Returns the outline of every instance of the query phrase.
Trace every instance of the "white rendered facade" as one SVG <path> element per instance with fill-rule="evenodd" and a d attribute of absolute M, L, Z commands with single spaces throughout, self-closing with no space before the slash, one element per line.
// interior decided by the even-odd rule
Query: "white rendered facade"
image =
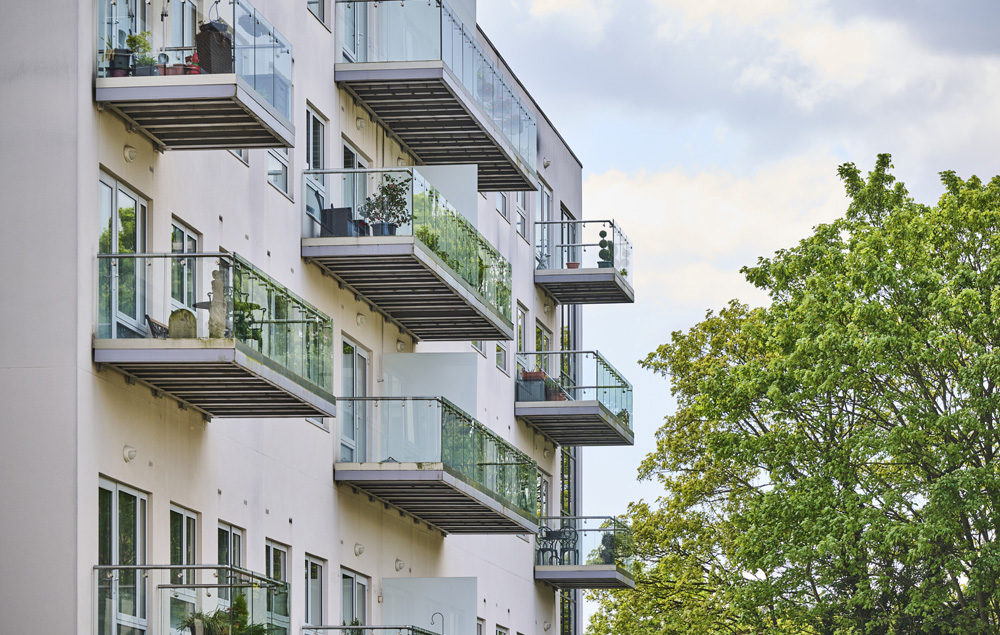
<path fill-rule="evenodd" d="M 293 58 L 286 71 L 272 58 L 266 72 L 138 77 L 111 77 L 111 56 L 95 51 L 96 33 L 150 31 L 153 57 L 166 50 L 167 66 L 180 67 L 199 24 L 216 18 L 211 1 L 59 0 L 44 7 L 45 51 L 38 50 L 37 31 L 14 29 L 3 42 L 0 143 L 6 236 L 0 344 L 0 480 L 3 484 L 0 551 L 9 571 L 0 606 L 9 632 L 176 633 L 185 612 L 230 607 L 234 591 L 217 581 L 217 569 L 155 569 L 161 565 L 229 565 L 290 582 L 287 611 L 278 599 L 250 607 L 250 616 L 291 633 L 313 632 L 306 625 L 391 624 L 393 619 L 436 632 L 474 632 L 476 619 L 488 633 L 558 633 L 569 608 L 553 584 L 536 579 L 537 507 L 529 518 L 459 478 L 459 485 L 495 508 L 483 523 L 519 522 L 523 530 L 448 529 L 354 481 L 337 480 L 338 465 L 351 463 L 393 479 L 386 457 L 365 460 L 363 445 L 344 437 L 348 411 L 375 446 L 374 403 L 351 398 L 445 398 L 524 456 L 546 485 L 544 517 L 579 514 L 579 479 L 563 479 L 564 450 L 542 426 L 515 416 L 515 386 L 522 367 L 536 366 L 517 354 L 544 341 L 554 350 L 575 348 L 582 339 L 582 310 L 536 285 L 536 223 L 544 205 L 552 220 L 581 217 L 582 165 L 477 28 L 470 31 L 532 120 L 530 144 L 489 131 L 509 165 L 493 174 L 456 149 L 455 169 L 428 164 L 354 87 L 334 79 L 345 63 L 345 12 L 365 28 L 378 24 L 377 3 L 292 0 L 256 0 L 252 5 L 277 31 L 272 48 Z M 303 258 L 314 232 L 310 190 L 321 190 L 320 210 L 345 207 L 344 174 L 342 168 L 399 170 L 413 166 L 427 173 L 510 268 L 508 311 L 497 309 L 434 257 L 430 267 L 446 278 L 435 292 L 468 307 L 474 328 L 507 330 L 510 340 L 473 342 L 474 336 L 449 335 L 408 319 L 405 308 L 388 311 L 354 288 L 337 266 Z M 226 86 L 233 87 L 236 118 L 219 126 L 220 110 L 188 116 Z M 22 3 L 5 7 L 11 25 L 37 22 L 40 8 Z M 156 98 L 169 122 L 156 129 L 139 101 Z M 475 25 L 475 1 L 452 1 L 454 18 Z M 522 179 L 521 190 L 480 191 L 490 179 Z M 258 297 L 235 279 L 249 270 L 263 274 Z M 431 623 L 436 604 L 401 599 L 422 589 L 445 610 Z M 182 390 L 168 377 L 182 367 L 194 377 Z M 391 79 L 388 87 L 407 110 L 402 79 Z M 379 408 L 427 406 L 429 401 L 386 401 Z M 240 22 L 227 0 L 221 1 L 223 22 Z M 254 147 L 230 152 L 226 137 L 252 143 Z M 374 51 L 375 28 L 355 42 Z M 251 76 L 270 87 L 249 90 L 240 82 Z M 213 369 L 222 358 L 233 359 L 222 376 Z M 185 312 L 198 330 L 182 334 Z M 368 234 L 354 243 L 391 243 Z M 406 4 L 442 10 L 424 0 L 406 0 Z M 489 474 L 493 462 L 479 458 L 476 467 Z M 574 597 L 586 583 L 563 585 Z M 469 373 L 448 373 L 449 360 Z M 213 271 L 230 277 L 213 287 Z M 620 261 L 610 274 L 628 277 Z M 189 278 L 183 262 L 199 263 Z M 421 312 L 432 300 L 412 300 Z"/>

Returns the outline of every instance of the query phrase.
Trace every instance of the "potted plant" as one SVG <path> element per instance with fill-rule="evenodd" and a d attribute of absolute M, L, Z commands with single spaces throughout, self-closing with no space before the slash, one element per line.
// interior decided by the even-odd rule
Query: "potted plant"
<path fill-rule="evenodd" d="M 607 231 L 602 229 L 599 234 L 601 239 L 599 242 L 600 250 L 598 256 L 600 259 L 597 264 L 599 268 L 613 268 L 614 264 L 614 257 L 613 244 L 612 240 L 607 238 Z"/>
<path fill-rule="evenodd" d="M 407 207 L 410 177 L 393 178 L 390 174 L 383 174 L 382 182 L 376 194 L 366 198 L 364 209 L 365 216 L 372 228 L 372 235 L 377 236 L 388 236 L 395 235 L 398 226 L 409 222 L 410 216 Z"/>
<path fill-rule="evenodd" d="M 545 385 L 546 401 L 566 401 L 566 394 L 558 382 L 551 378 L 545 378 Z"/>
<path fill-rule="evenodd" d="M 105 50 L 104 54 L 109 61 L 108 72 L 111 77 L 123 77 L 128 76 L 131 70 L 131 61 L 132 51 L 128 48 L 115 48 L 111 38 L 104 38 Z"/>
<path fill-rule="evenodd" d="M 153 57 L 149 55 L 152 49 L 149 39 L 151 32 L 147 31 L 134 34 L 128 35 L 126 39 L 126 43 L 130 50 L 136 57 L 134 74 L 137 76 L 150 76 L 159 74 L 156 67 L 157 62 Z"/>

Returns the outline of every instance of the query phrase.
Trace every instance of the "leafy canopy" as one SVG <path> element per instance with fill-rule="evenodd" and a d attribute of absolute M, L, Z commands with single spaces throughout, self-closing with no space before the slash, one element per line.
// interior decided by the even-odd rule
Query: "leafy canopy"
<path fill-rule="evenodd" d="M 640 477 L 659 480 L 666 492 L 654 505 L 642 502 L 629 506 L 638 552 L 644 563 L 636 591 L 597 592 L 601 607 L 590 624 L 589 633 L 763 633 L 813 634 L 994 633 L 1000 629 L 1000 479 L 997 382 L 1000 377 L 1000 176 L 985 184 L 975 177 L 963 181 L 950 171 L 940 174 L 946 191 L 934 208 L 915 203 L 892 175 L 889 155 L 881 155 L 866 180 L 852 163 L 838 169 L 851 202 L 843 219 L 815 228 L 813 235 L 743 271 L 748 280 L 771 295 L 768 308 L 752 308 L 735 301 L 649 354 L 642 365 L 669 378 L 679 407 L 657 432 L 657 449 L 641 464 Z"/>

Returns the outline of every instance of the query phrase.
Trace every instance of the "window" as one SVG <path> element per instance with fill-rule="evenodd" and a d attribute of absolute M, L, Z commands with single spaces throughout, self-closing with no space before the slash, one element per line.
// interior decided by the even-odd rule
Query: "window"
<path fill-rule="evenodd" d="M 537 474 L 537 481 L 538 499 L 536 512 L 538 517 L 548 516 L 549 506 L 549 495 L 551 484 L 551 477 L 546 473 L 539 471 Z"/>
<path fill-rule="evenodd" d="M 496 209 L 498 213 L 500 213 L 503 218 L 509 220 L 508 211 L 508 205 L 507 194 L 504 192 L 496 192 Z"/>
<path fill-rule="evenodd" d="M 193 52 L 195 45 L 195 34 L 198 27 L 198 2 L 194 0 L 170 0 L 169 5 L 170 31 L 171 63 L 182 63 Z"/>
<path fill-rule="evenodd" d="M 342 572 L 342 588 L 341 623 L 348 625 L 365 625 L 367 620 L 367 601 L 368 579 L 345 568 Z"/>
<path fill-rule="evenodd" d="M 139 258 L 122 258 L 118 259 L 99 259 L 99 279 L 98 338 L 128 338 L 145 336 L 145 268 Z M 135 254 L 145 252 L 145 230 L 147 202 L 120 182 L 105 174 L 101 174 L 99 185 L 99 219 L 101 231 L 98 250 L 99 254 Z"/>
<path fill-rule="evenodd" d="M 98 516 L 98 564 L 108 566 L 133 566 L 146 564 L 146 536 L 148 500 L 146 495 L 118 483 L 103 479 L 99 480 Z M 148 588 L 148 582 L 144 571 L 135 569 L 109 569 L 106 575 L 99 576 L 97 621 L 99 634 L 112 632 L 141 634 L 147 627 L 146 607 Z"/>
<path fill-rule="evenodd" d="M 481 618 L 478 618 L 477 621 L 476 631 L 476 635 L 484 635 L 485 631 L 485 620 Z"/>
<path fill-rule="evenodd" d="M 516 222 L 516 229 L 518 234 L 523 237 L 526 237 L 527 219 L 527 193 L 523 191 L 516 191 L 515 196 Z"/>
<path fill-rule="evenodd" d="M 564 590 L 559 592 L 560 600 L 560 631 L 559 635 L 576 635 L 576 598 L 575 593 L 571 590 Z"/>
<path fill-rule="evenodd" d="M 306 163 L 306 170 L 323 170 L 326 166 L 325 155 L 325 122 L 313 109 L 307 108 L 306 119 L 307 126 Z M 306 209 L 308 213 L 318 218 L 325 205 L 326 193 L 326 175 L 320 174 L 306 174 Z"/>
<path fill-rule="evenodd" d="M 519 304 L 517 308 L 516 341 L 517 371 L 523 371 L 525 366 L 521 354 L 527 350 L 526 343 L 526 334 L 527 314 L 526 309 Z"/>
<path fill-rule="evenodd" d="M 551 351 L 551 332 L 540 323 L 536 323 L 536 335 L 535 350 L 539 352 Z M 536 355 L 536 366 L 538 370 L 542 370 L 551 375 L 550 370 L 550 358 L 553 356 L 545 355 Z"/>
<path fill-rule="evenodd" d="M 546 224 L 552 220 L 552 192 L 543 186 L 541 189 L 539 211 L 535 229 L 536 251 L 536 267 L 542 269 L 551 268 L 551 225 Z"/>
<path fill-rule="evenodd" d="M 218 564 L 223 565 L 237 569 L 242 568 L 243 559 L 242 558 L 243 534 L 242 530 L 228 524 L 220 522 L 218 529 Z M 231 568 L 219 571 L 219 581 L 236 584 L 240 582 Z M 226 587 L 220 587 L 219 594 L 220 601 L 227 605 L 234 593 L 240 593 L 240 589 L 233 589 Z"/>
<path fill-rule="evenodd" d="M 496 341 L 496 366 L 505 373 L 509 373 L 507 364 L 508 352 L 508 344 L 504 341 Z"/>
<path fill-rule="evenodd" d="M 558 248 L 559 258 L 555 265 L 560 268 L 567 268 L 567 263 L 576 263 L 578 267 L 582 257 L 582 248 L 580 238 L 580 225 L 566 207 L 560 205 L 561 213 L 561 220 L 560 247 Z"/>
<path fill-rule="evenodd" d="M 290 627 L 290 617 L 287 593 L 267 593 L 267 609 L 268 617 L 272 624 L 270 632 L 276 635 L 287 635 Z M 281 581 L 287 581 L 287 570 L 288 552 L 287 547 L 267 540 L 265 547 L 265 575 L 270 578 Z"/>
<path fill-rule="evenodd" d="M 359 2 L 337 3 L 344 8 L 344 47 L 343 54 L 345 62 L 362 62 L 367 61 L 366 52 L 367 8 L 367 3 Z"/>
<path fill-rule="evenodd" d="M 342 202 L 343 206 L 359 211 L 363 209 L 367 193 L 367 178 L 347 174 L 342 176 Z M 345 170 L 363 170 L 368 168 L 368 164 L 362 156 L 346 143 L 343 149 L 343 165 Z M 355 217 L 356 220 L 361 217 Z"/>
<path fill-rule="evenodd" d="M 342 351 L 343 377 L 342 381 L 343 399 L 338 405 L 338 418 L 341 423 L 341 462 L 363 462 L 366 454 L 367 401 L 351 401 L 350 397 L 366 397 L 368 378 L 368 354 L 345 337 Z"/>
<path fill-rule="evenodd" d="M 312 625 L 323 625 L 323 581 L 324 561 L 312 557 L 307 555 L 305 559 L 305 623 Z"/>
<path fill-rule="evenodd" d="M 307 6 L 310 12 L 312 12 L 321 22 L 326 23 L 326 0 L 307 0 Z"/>
<path fill-rule="evenodd" d="M 249 160 L 249 151 L 246 149 L 230 149 L 230 152 L 235 156 L 241 160 L 244 164 L 248 164 Z"/>
<path fill-rule="evenodd" d="M 272 148 L 268 150 L 268 179 L 270 183 L 280 191 L 286 194 L 290 194 L 288 177 L 289 169 L 289 152 L 287 148 Z"/>
<path fill-rule="evenodd" d="M 171 287 L 172 309 L 186 308 L 194 312 L 194 306 L 197 296 L 197 260 L 193 258 L 173 258 L 171 262 Z M 174 220 L 172 227 L 171 253 L 190 254 L 198 253 L 199 238 L 191 229 Z"/>
<path fill-rule="evenodd" d="M 496 635 L 508 635 L 508 629 L 499 625 L 496 625 Z"/>
<path fill-rule="evenodd" d="M 476 351 L 485 356 L 484 346 L 482 340 L 474 340 L 470 342 L 472 346 Z"/>
<path fill-rule="evenodd" d="M 170 565 L 196 565 L 197 537 L 197 518 L 193 512 L 171 504 L 170 511 Z M 170 614 L 171 628 L 177 631 L 181 631 L 181 621 L 196 610 L 197 592 L 194 586 L 197 582 L 195 569 L 172 569 L 170 573 L 171 584 L 176 585 L 170 596 Z"/>

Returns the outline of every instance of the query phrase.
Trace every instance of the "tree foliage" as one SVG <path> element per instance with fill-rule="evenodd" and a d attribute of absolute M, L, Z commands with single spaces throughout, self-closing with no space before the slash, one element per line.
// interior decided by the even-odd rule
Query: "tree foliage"
<path fill-rule="evenodd" d="M 644 563 L 636 591 L 599 592 L 600 609 L 590 624 L 590 633 L 778 633 L 813 634 L 992 633 L 1000 631 L 1000 542 L 1000 479 L 997 382 L 1000 378 L 1000 176 L 985 185 L 976 176 L 964 181 L 950 171 L 940 174 L 946 191 L 934 208 L 915 203 L 892 175 L 889 155 L 881 155 L 866 180 L 852 163 L 838 169 L 851 202 L 843 219 L 817 227 L 810 238 L 742 270 L 750 282 L 769 293 L 771 305 L 754 309 L 735 301 L 685 332 L 678 332 L 641 363 L 670 378 L 678 406 L 657 433 L 657 448 L 642 464 L 640 477 L 659 480 L 666 492 L 654 505 L 641 502 L 629 506 L 638 550 Z"/>

